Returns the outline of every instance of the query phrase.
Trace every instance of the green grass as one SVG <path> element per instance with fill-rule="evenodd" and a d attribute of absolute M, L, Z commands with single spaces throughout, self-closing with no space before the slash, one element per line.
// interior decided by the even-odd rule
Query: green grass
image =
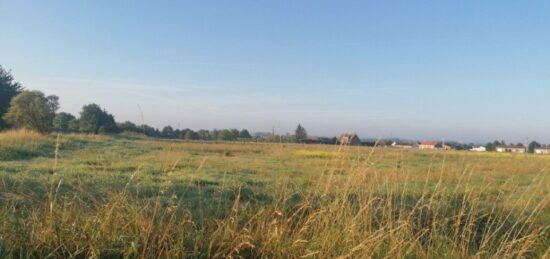
<path fill-rule="evenodd" d="M 542 156 L 487 153 L 439 152 L 377 148 L 255 143 L 211 143 L 151 140 L 128 136 L 90 136 L 78 135 L 44 136 L 28 132 L 0 133 L 0 257 L 42 257 L 64 258 L 71 257 L 136 258 L 178 257 L 207 258 L 215 257 L 324 258 L 330 257 L 423 258 L 491 258 L 516 257 L 537 258 L 550 256 L 550 186 L 549 173 L 550 157 Z"/>

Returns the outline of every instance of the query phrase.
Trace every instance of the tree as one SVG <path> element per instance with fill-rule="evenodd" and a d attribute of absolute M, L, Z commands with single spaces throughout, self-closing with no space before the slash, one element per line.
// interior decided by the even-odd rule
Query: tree
<path fill-rule="evenodd" d="M 74 120 L 77 119 L 72 115 L 68 113 L 62 112 L 57 114 L 56 114 L 53 120 L 53 129 L 59 132 L 61 132 L 65 133 L 70 131 L 69 123 Z"/>
<path fill-rule="evenodd" d="M 52 127 L 52 121 L 55 115 L 55 112 L 58 106 L 57 102 L 58 98 L 56 97 L 46 97 L 41 91 L 23 91 L 11 100 L 9 110 L 4 116 L 4 121 L 16 127 L 25 128 L 43 133 L 49 132 Z"/>
<path fill-rule="evenodd" d="M 492 152 L 496 151 L 497 144 L 496 146 L 494 142 L 490 142 L 488 143 L 487 143 L 485 147 L 488 152 Z"/>
<path fill-rule="evenodd" d="M 543 146 L 539 143 L 535 141 L 532 141 L 528 146 L 528 153 L 534 153 L 536 148 L 539 148 Z"/>
<path fill-rule="evenodd" d="M 162 132 L 161 133 L 163 138 L 167 138 L 169 139 L 174 138 L 175 134 L 174 136 L 174 131 L 172 127 L 170 126 L 165 126 L 162 130 Z"/>
<path fill-rule="evenodd" d="M 197 135 L 198 134 L 200 139 L 205 140 L 209 140 L 211 138 L 210 133 L 209 131 L 204 129 L 201 129 L 197 131 Z"/>
<path fill-rule="evenodd" d="M 209 138 L 215 140 L 219 139 L 220 130 L 216 129 L 215 129 L 211 131 L 209 135 L 211 137 Z"/>
<path fill-rule="evenodd" d="M 129 121 L 126 121 L 122 123 L 118 123 L 117 126 L 120 129 L 118 130 L 124 131 L 141 133 L 144 131 L 135 124 Z"/>
<path fill-rule="evenodd" d="M 114 133 L 118 133 L 120 132 L 118 128 L 117 127 L 114 117 L 114 116 L 105 112 L 103 119 L 103 120 L 99 129 L 99 133 L 103 134 Z"/>
<path fill-rule="evenodd" d="M 231 136 L 231 140 L 235 140 L 239 138 L 239 133 L 240 133 L 238 129 L 229 129 L 229 130 Z"/>
<path fill-rule="evenodd" d="M 173 138 L 177 139 L 181 139 L 183 135 L 182 136 L 182 131 L 180 129 L 176 129 L 175 131 L 174 129 Z"/>
<path fill-rule="evenodd" d="M 198 138 L 198 134 L 192 130 L 187 130 L 187 131 L 184 136 L 184 139 L 187 140 L 197 140 Z"/>
<path fill-rule="evenodd" d="M 68 123 L 68 128 L 70 132 L 79 132 L 80 130 L 80 121 L 75 118 L 73 119 L 71 119 Z"/>
<path fill-rule="evenodd" d="M 140 127 L 145 135 L 149 137 L 158 137 L 160 134 L 160 132 L 156 129 L 150 126 L 146 125 L 141 125 Z"/>
<path fill-rule="evenodd" d="M 217 137 L 218 140 L 230 141 L 235 139 L 235 137 L 231 130 L 227 129 L 223 129 L 218 132 Z"/>
<path fill-rule="evenodd" d="M 2 118 L 8 110 L 12 99 L 19 94 L 20 94 L 23 89 L 20 83 L 14 81 L 14 77 L 11 75 L 11 71 L 6 71 L 0 65 L 0 129 L 4 128 L 7 126 L 5 122 Z"/>
<path fill-rule="evenodd" d="M 80 131 L 91 134 L 106 133 L 113 133 L 118 131 L 114 118 L 114 116 L 101 109 L 100 105 L 94 104 L 90 104 L 83 106 L 82 110 L 80 113 Z"/>
<path fill-rule="evenodd" d="M 295 131 L 295 138 L 297 142 L 303 142 L 307 137 L 307 132 L 305 128 L 300 124 L 299 123 Z"/>
<path fill-rule="evenodd" d="M 246 139 L 250 139 L 251 137 L 250 133 L 247 131 L 249 130 L 243 129 L 239 132 L 239 138 Z"/>

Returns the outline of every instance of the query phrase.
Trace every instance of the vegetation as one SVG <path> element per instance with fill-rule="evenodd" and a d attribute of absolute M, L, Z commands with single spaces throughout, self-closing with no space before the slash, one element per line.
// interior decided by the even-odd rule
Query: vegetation
<path fill-rule="evenodd" d="M 307 132 L 305 128 L 300 124 L 298 124 L 295 130 L 295 138 L 297 142 L 302 142 L 307 139 Z"/>
<path fill-rule="evenodd" d="M 134 137 L 90 135 L 43 135 L 27 131 L 11 131 L 0 134 L 0 248 L 0 257 L 102 257 L 155 258 L 178 257 L 208 258 L 212 257 L 327 258 L 337 257 L 418 258 L 533 258 L 550 256 L 550 202 L 549 157 L 511 154 L 426 151 L 296 144 L 228 143 L 164 141 Z"/>
<path fill-rule="evenodd" d="M 244 139 L 248 139 L 252 138 L 249 132 L 247 131 L 249 130 L 243 129 L 239 132 L 239 138 Z"/>
<path fill-rule="evenodd" d="M 78 123 L 73 115 L 72 115 L 68 113 L 63 112 L 56 114 L 53 120 L 53 129 L 59 132 L 66 133 L 72 131 L 78 131 L 80 127 L 75 127 L 75 125 L 71 125 L 71 123 Z"/>
<path fill-rule="evenodd" d="M 55 111 L 59 108 L 57 96 L 45 96 L 41 91 L 23 91 L 12 99 L 10 103 L 10 106 L 7 112 L 4 116 L 4 121 L 18 128 L 24 128 L 44 133 L 49 132 L 52 128 L 52 122 L 55 115 Z"/>
<path fill-rule="evenodd" d="M 0 67 L 0 130 L 6 127 L 6 123 L 2 119 L 4 115 L 7 111 L 9 107 L 12 98 L 19 94 L 23 89 L 20 83 L 16 82 L 10 71 L 6 71 L 1 65 Z"/>
<path fill-rule="evenodd" d="M 116 124 L 114 118 L 114 116 L 108 113 L 104 110 L 97 104 L 84 105 L 80 113 L 79 126 L 80 131 L 86 133 L 96 134 L 101 133 L 115 133 L 117 130 Z"/>
<path fill-rule="evenodd" d="M 550 182 L 548 178 L 550 158 L 544 156 L 483 153 L 401 150 L 385 148 L 345 147 L 334 145 L 272 144 L 248 141 L 252 138 L 247 129 L 191 130 L 167 126 L 160 130 L 147 125 L 137 125 L 131 122 L 116 123 L 114 116 L 96 104 L 84 105 L 79 118 L 67 113 L 56 113 L 59 98 L 36 91 L 26 91 L 0 66 L 0 129 L 9 126 L 18 130 L 0 132 L 0 257 L 5 258 L 138 258 L 190 257 L 195 258 L 333 258 L 375 257 L 380 258 L 524 258 L 550 257 Z M 262 139 L 274 142 L 307 142 L 307 131 L 299 123 L 294 135 L 278 136 L 273 133 Z M 456 149 L 470 149 L 474 144 L 447 142 Z M 486 146 L 492 152 L 505 141 L 496 141 Z M 319 143 L 336 144 L 336 138 L 319 138 Z M 527 146 L 530 153 L 542 145 L 534 141 Z M 186 140 L 158 141 L 149 137 Z M 59 135 L 47 135 L 54 128 Z"/>

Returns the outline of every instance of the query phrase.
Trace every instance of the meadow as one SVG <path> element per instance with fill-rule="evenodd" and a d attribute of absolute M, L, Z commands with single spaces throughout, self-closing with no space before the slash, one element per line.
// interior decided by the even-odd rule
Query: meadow
<path fill-rule="evenodd" d="M 550 258 L 550 156 L 448 151 L 426 151 L 328 145 L 279 144 L 245 142 L 205 142 L 165 141 L 127 135 L 102 136 L 86 135 L 45 135 L 24 131 L 0 132 L 0 258 L 345 258 Z"/>

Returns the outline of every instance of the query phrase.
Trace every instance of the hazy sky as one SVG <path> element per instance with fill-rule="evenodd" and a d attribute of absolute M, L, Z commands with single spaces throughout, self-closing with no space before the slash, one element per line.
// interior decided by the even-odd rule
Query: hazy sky
<path fill-rule="evenodd" d="M 118 121 L 130 120 L 141 124 L 140 106 L 143 111 L 145 123 L 158 127 L 166 125 L 194 128 L 247 128 L 252 131 L 271 131 L 273 126 L 280 132 L 292 132 L 297 123 L 302 123 L 311 135 L 335 135 L 345 131 L 359 133 L 361 137 L 396 137 L 420 139 L 452 139 L 462 141 L 485 141 L 497 138 L 515 142 L 535 139 L 550 143 L 550 1 L 296 1 L 207 1 L 0 1 L 0 63 L 28 88 L 60 96 L 61 110 L 77 114 L 83 104 L 96 102 L 113 114 Z"/>

